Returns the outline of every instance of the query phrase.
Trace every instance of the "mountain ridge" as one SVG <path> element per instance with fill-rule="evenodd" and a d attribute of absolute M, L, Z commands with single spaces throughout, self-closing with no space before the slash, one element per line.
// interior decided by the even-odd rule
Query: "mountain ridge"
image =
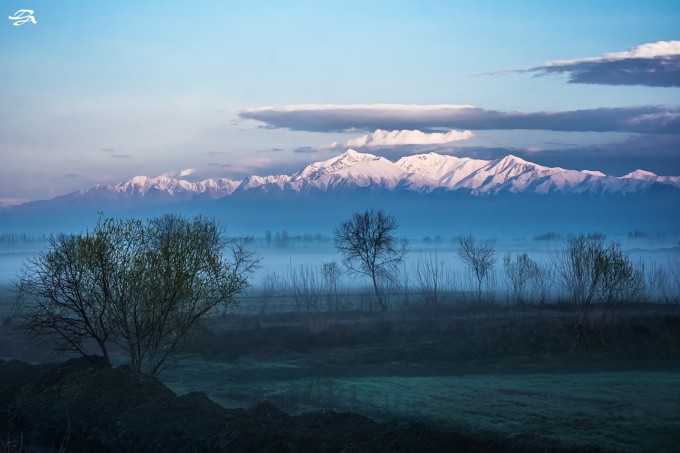
<path fill-rule="evenodd" d="M 460 191 L 479 196 L 492 196 L 501 193 L 569 193 L 582 194 L 615 193 L 624 194 L 644 192 L 656 183 L 680 189 L 680 176 L 662 176 L 640 169 L 620 177 L 612 176 L 593 170 L 570 170 L 557 167 L 546 167 L 512 155 L 492 160 L 465 158 L 435 153 L 419 154 L 403 157 L 394 162 L 382 157 L 350 149 L 329 159 L 313 163 L 290 175 L 249 176 L 243 179 L 211 178 L 195 182 L 164 176 L 151 177 L 137 176 L 113 185 L 97 185 L 89 189 L 58 196 L 49 200 L 40 200 L 41 203 L 60 200 L 72 203 L 81 200 L 126 200 L 145 199 L 162 203 L 191 200 L 196 197 L 219 199 L 246 192 L 266 193 L 291 191 L 302 193 L 313 191 L 325 192 L 344 189 L 371 188 L 393 191 L 401 189 L 426 193 L 437 191 Z"/>

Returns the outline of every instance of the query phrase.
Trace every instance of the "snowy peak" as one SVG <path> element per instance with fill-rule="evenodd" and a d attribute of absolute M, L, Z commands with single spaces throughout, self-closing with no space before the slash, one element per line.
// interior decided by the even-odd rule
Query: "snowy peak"
<path fill-rule="evenodd" d="M 586 170 L 582 170 L 581 173 L 592 176 L 599 177 L 604 177 L 607 176 L 603 173 L 599 171 Z"/>
<path fill-rule="evenodd" d="M 429 182 L 420 188 L 425 189 L 443 188 L 450 189 L 455 188 L 460 181 L 489 163 L 489 161 L 466 158 L 461 158 L 453 156 L 434 153 L 410 156 L 399 159 L 396 163 L 404 172 L 414 174 L 426 179 Z"/>
<path fill-rule="evenodd" d="M 528 166 L 535 167 L 540 167 L 536 164 L 532 163 L 520 158 L 513 155 L 508 155 L 491 162 L 493 163 L 489 164 L 499 168 L 506 169 L 512 167 L 524 167 Z"/>
<path fill-rule="evenodd" d="M 312 163 L 299 172 L 294 175 L 292 179 L 296 180 L 313 177 L 323 173 L 336 173 L 360 163 L 380 162 L 384 164 L 393 164 L 387 159 L 366 153 L 360 153 L 354 150 L 350 149 L 345 152 L 328 160 Z"/>
<path fill-rule="evenodd" d="M 490 161 L 467 158 L 463 158 L 447 155 L 443 155 L 431 152 L 427 154 L 415 155 L 401 158 L 396 163 L 403 171 L 411 173 L 416 173 L 429 178 L 437 180 L 452 172 L 459 171 L 467 172 L 476 170 L 489 163 Z"/>
<path fill-rule="evenodd" d="M 153 191 L 172 196 L 184 195 L 189 197 L 202 194 L 206 194 L 212 198 L 220 198 L 224 196 L 230 195 L 242 182 L 225 178 L 215 179 L 208 179 L 193 183 L 185 180 L 177 179 L 167 176 L 162 175 L 154 178 L 150 178 L 145 176 L 136 176 L 128 180 L 112 186 L 97 186 L 91 190 L 112 192 L 122 195 L 143 197 Z"/>
<path fill-rule="evenodd" d="M 632 172 L 625 175 L 626 176 L 620 177 L 623 179 L 655 179 L 659 176 L 651 172 L 639 169 Z"/>
<path fill-rule="evenodd" d="M 291 179 L 291 176 L 285 175 L 267 176 L 263 177 L 254 175 L 246 178 L 239 184 L 235 190 L 244 191 L 262 188 L 264 192 L 269 192 L 272 190 L 284 190 Z"/>
<path fill-rule="evenodd" d="M 328 160 L 311 164 L 298 173 L 294 174 L 291 180 L 291 186 L 292 190 L 313 189 L 321 189 L 326 190 L 331 187 L 356 187 L 379 186 L 383 188 L 394 188 L 405 175 L 401 168 L 385 158 L 366 153 L 360 153 L 350 149 L 340 155 Z"/>

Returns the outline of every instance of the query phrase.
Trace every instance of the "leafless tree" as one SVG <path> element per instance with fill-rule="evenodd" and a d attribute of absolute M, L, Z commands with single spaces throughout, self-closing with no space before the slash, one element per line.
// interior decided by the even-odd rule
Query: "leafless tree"
<path fill-rule="evenodd" d="M 298 311 L 314 312 L 318 312 L 320 308 L 319 301 L 321 297 L 321 291 L 319 278 L 315 266 L 309 265 L 301 265 L 297 267 L 290 265 L 288 271 L 288 281 L 292 295 L 293 300 L 296 306 Z"/>
<path fill-rule="evenodd" d="M 332 312 L 336 312 L 340 310 L 342 306 L 342 297 L 340 293 L 342 282 L 341 283 L 342 271 L 338 263 L 334 261 L 322 263 L 321 271 L 323 278 L 323 284 L 327 307 L 328 311 Z"/>
<path fill-rule="evenodd" d="M 639 301 L 643 296 L 645 289 L 644 268 L 641 263 L 637 265 L 632 262 L 627 254 L 623 252 L 619 241 L 612 241 L 598 256 L 596 264 L 599 276 L 598 295 L 598 301 L 601 305 L 600 314 L 600 342 L 605 343 L 604 333 L 610 322 L 615 321 L 624 307 L 623 303 Z"/>
<path fill-rule="evenodd" d="M 472 273 L 476 281 L 477 285 L 476 302 L 478 306 L 481 303 L 483 284 L 488 278 L 495 264 L 495 249 L 491 240 L 478 240 L 469 233 L 468 235 L 458 237 L 457 241 L 458 245 L 456 252 L 457 254 Z"/>
<path fill-rule="evenodd" d="M 450 269 L 443 260 L 439 259 L 436 251 L 434 252 L 425 254 L 421 253 L 416 261 L 412 266 L 412 272 L 414 281 L 422 296 L 425 305 L 431 307 L 438 307 L 442 302 L 443 295 L 447 292 L 451 291 L 452 281 L 452 275 Z"/>
<path fill-rule="evenodd" d="M 344 222 L 334 230 L 334 244 L 342 256 L 343 263 L 351 273 L 367 276 L 371 281 L 374 293 L 382 310 L 387 310 L 388 306 L 383 289 L 383 284 L 394 280 L 400 265 L 403 261 L 407 251 L 407 244 L 403 241 L 398 241 L 394 234 L 398 226 L 395 218 L 381 210 L 369 210 L 352 215 L 351 219 Z"/>
<path fill-rule="evenodd" d="M 597 293 L 598 277 L 596 266 L 597 255 L 604 247 L 604 239 L 600 237 L 580 235 L 581 236 L 568 238 L 566 247 L 551 251 L 550 255 L 558 280 L 562 287 L 568 294 L 575 308 L 576 317 L 575 324 L 576 335 L 578 340 L 582 334 L 582 330 L 589 320 Z"/>
<path fill-rule="evenodd" d="M 600 316 L 598 320 L 601 343 L 605 343 L 605 330 L 612 319 L 623 307 L 623 303 L 635 301 L 644 293 L 644 271 L 633 264 L 628 255 L 622 251 L 620 243 L 612 240 L 607 246 L 602 235 L 582 235 L 568 239 L 565 248 L 550 253 L 559 280 L 563 288 L 568 292 L 576 310 L 576 341 L 582 336 L 584 327 L 593 321 L 592 316 L 595 307 L 599 308 Z"/>
<path fill-rule="evenodd" d="M 538 263 L 531 259 L 527 253 L 517 254 L 513 261 L 510 251 L 503 256 L 503 265 L 510 292 L 510 299 L 515 307 L 520 307 L 524 308 L 526 304 L 530 302 L 534 295 L 534 289 L 537 288 L 536 281 L 540 276 L 541 272 Z"/>
<path fill-rule="evenodd" d="M 680 251 L 676 250 L 668 257 L 668 262 L 669 288 L 670 286 L 669 292 L 673 295 L 672 298 L 673 301 L 677 306 L 680 302 Z"/>
<path fill-rule="evenodd" d="M 537 278 L 535 279 L 533 291 L 534 299 L 539 303 L 539 316 L 542 315 L 544 307 L 547 302 L 554 284 L 554 272 L 551 264 L 544 264 L 539 266 Z"/>
<path fill-rule="evenodd" d="M 61 339 L 64 347 L 87 355 L 86 343 L 94 339 L 105 359 L 109 359 L 108 344 L 113 341 L 123 347 L 132 366 L 136 369 L 154 375 L 158 373 L 169 356 L 181 346 L 190 328 L 200 319 L 214 312 L 218 307 L 237 304 L 235 297 L 247 286 L 248 273 L 253 269 L 253 257 L 237 242 L 231 262 L 221 256 L 225 243 L 221 231 L 214 221 L 199 217 L 190 220 L 179 216 L 169 215 L 153 219 L 145 224 L 135 220 L 105 220 L 98 223 L 94 230 L 83 235 L 67 236 L 61 235 L 50 239 L 49 250 L 30 261 L 18 282 L 19 296 L 24 300 L 23 327 L 31 332 Z"/>
<path fill-rule="evenodd" d="M 272 302 L 276 299 L 282 300 L 282 286 L 281 277 L 275 271 L 266 271 L 262 279 L 262 283 L 261 302 L 259 312 L 260 315 L 264 315 L 269 309 Z"/>
<path fill-rule="evenodd" d="M 647 292 L 646 299 L 650 301 L 656 301 L 667 304 L 672 303 L 672 296 L 670 290 L 671 286 L 671 282 L 667 268 L 659 265 L 657 262 L 653 262 L 648 266 L 646 268 L 646 282 Z"/>

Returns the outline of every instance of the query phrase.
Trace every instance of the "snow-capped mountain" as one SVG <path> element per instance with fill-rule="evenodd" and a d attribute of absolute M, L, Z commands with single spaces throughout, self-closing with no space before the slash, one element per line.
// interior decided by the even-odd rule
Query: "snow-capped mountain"
<path fill-rule="evenodd" d="M 238 180 L 233 180 L 225 178 L 217 179 L 209 179 L 193 183 L 185 180 L 179 180 L 166 176 L 161 176 L 153 178 L 149 178 L 145 176 L 137 176 L 114 186 L 97 185 L 93 190 L 105 190 L 120 194 L 143 196 L 147 195 L 151 191 L 157 191 L 165 193 L 172 196 L 181 196 L 187 194 L 191 196 L 205 194 L 212 198 L 220 198 L 231 194 L 242 182 Z"/>
<path fill-rule="evenodd" d="M 377 186 L 389 189 L 394 189 L 404 177 L 404 173 L 402 169 L 387 159 L 370 154 L 360 153 L 353 150 L 349 150 L 344 153 L 329 160 L 313 163 L 291 177 L 290 188 L 298 191 L 311 188 L 326 190 L 336 187 L 362 187 Z"/>
<path fill-rule="evenodd" d="M 128 200 L 143 199 L 166 202 L 185 201 L 198 197 L 218 199 L 245 192 L 266 193 L 291 191 L 301 193 L 363 188 L 383 190 L 406 190 L 426 193 L 434 191 L 462 191 L 476 195 L 492 195 L 502 193 L 618 193 L 622 194 L 642 192 L 656 184 L 680 188 L 680 176 L 658 176 L 650 172 L 638 170 L 621 177 L 608 176 L 598 171 L 587 170 L 579 171 L 538 165 L 512 155 L 495 160 L 483 160 L 431 153 L 404 157 L 395 162 L 370 154 L 349 150 L 330 159 L 311 164 L 293 175 L 259 176 L 253 175 L 242 180 L 210 179 L 194 182 L 163 176 L 153 178 L 138 176 L 115 185 L 100 185 L 85 191 L 76 192 L 56 198 L 69 201 L 80 200 Z"/>
<path fill-rule="evenodd" d="M 576 171 L 555 167 L 545 167 L 511 155 L 493 161 L 464 158 L 430 153 L 402 158 L 397 163 L 404 171 L 421 175 L 432 180 L 431 184 L 421 189 L 431 190 L 442 188 L 449 190 L 465 190 L 475 194 L 494 194 L 502 192 L 521 193 L 531 192 L 543 194 L 555 192 L 574 193 L 628 193 L 642 191 L 655 183 L 666 184 L 680 188 L 680 176 L 658 176 L 650 172 L 640 170 L 621 177 L 608 176 L 601 172 L 589 170 Z"/>
<path fill-rule="evenodd" d="M 421 176 L 426 178 L 426 183 L 420 188 L 426 190 L 438 187 L 453 189 L 462 179 L 475 172 L 484 166 L 489 164 L 489 161 L 466 158 L 461 158 L 453 156 L 433 153 L 405 157 L 395 162 L 404 172 Z"/>

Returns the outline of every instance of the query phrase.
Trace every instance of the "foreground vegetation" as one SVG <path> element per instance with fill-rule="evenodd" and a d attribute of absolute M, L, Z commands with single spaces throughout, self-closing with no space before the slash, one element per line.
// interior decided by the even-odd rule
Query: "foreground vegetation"
<path fill-rule="evenodd" d="M 664 314 L 650 314 L 625 318 L 606 346 L 602 346 L 597 329 L 590 330 L 577 350 L 572 352 L 573 326 L 569 313 L 551 309 L 546 316 L 513 317 L 512 312 L 496 309 L 489 318 L 473 318 L 471 313 L 394 313 L 387 317 L 380 311 L 371 315 L 364 312 L 343 313 L 333 324 L 324 324 L 320 317 L 288 313 L 263 317 L 239 316 L 227 322 L 213 321 L 194 342 L 193 351 L 172 364 L 160 377 L 179 394 L 199 389 L 227 407 L 243 407 L 266 399 L 295 414 L 318 409 L 355 411 L 383 420 L 397 419 L 423 422 L 443 430 L 537 439 L 556 445 L 590 445 L 613 451 L 672 451 L 680 446 L 676 428 L 680 422 L 680 402 L 677 398 L 677 382 L 680 377 L 680 319 Z"/>
<path fill-rule="evenodd" d="M 267 401 L 292 414 L 309 414 L 309 421 L 327 417 L 326 431 L 335 437 L 333 450 L 343 450 L 360 440 L 382 435 L 382 428 L 363 418 L 355 420 L 362 427 L 358 438 L 347 439 L 349 416 L 343 412 L 360 413 L 403 431 L 408 426 L 420 426 L 415 432 L 449 433 L 457 439 L 473 439 L 466 447 L 478 451 L 675 451 L 680 446 L 677 383 L 680 378 L 680 319 L 661 307 L 624 317 L 604 347 L 596 329 L 589 330 L 577 349 L 572 352 L 573 326 L 568 307 L 552 306 L 539 317 L 537 311 L 529 311 L 526 316 L 514 316 L 512 310 L 496 309 L 481 318 L 470 311 L 451 311 L 438 313 L 363 311 L 342 312 L 330 323 L 322 314 L 286 313 L 271 315 L 235 315 L 207 320 L 195 329 L 190 347 L 160 374 L 161 380 L 184 399 L 178 400 L 181 410 L 153 398 L 119 385 L 120 378 L 89 382 L 80 373 L 69 391 L 63 384 L 41 384 L 42 397 L 54 395 L 35 409 L 33 399 L 23 399 L 23 414 L 52 414 L 59 419 L 62 441 L 70 419 L 73 427 L 79 417 L 80 429 L 113 414 L 111 406 L 97 415 L 96 406 L 75 410 L 82 391 L 91 392 L 91 398 L 117 399 L 117 406 L 151 410 L 158 404 L 168 413 L 162 417 L 166 427 L 152 430 L 148 440 L 174 442 L 181 431 L 186 442 L 193 424 L 187 422 L 186 407 L 197 401 L 202 409 L 210 402 L 194 392 L 205 392 L 211 400 L 235 412 L 231 424 L 252 423 L 267 430 L 249 427 L 249 442 L 289 434 L 274 430 L 271 417 L 250 419 L 242 409 Z M 25 341 L 16 331 L 0 330 L 0 357 L 20 351 Z M 39 354 L 35 346 L 23 349 L 29 359 L 45 360 L 49 345 Z M 126 423 L 124 430 L 106 436 L 143 435 Z M 433 451 L 451 449 L 447 443 L 427 447 Z M 148 378 L 129 376 L 130 383 L 146 382 Z M 381 451 L 375 444 L 360 451 Z M 421 451 L 426 446 L 417 444 L 408 448 Z M 308 424 L 306 435 L 317 429 Z M 138 395 L 128 404 L 127 395 Z M 109 373 L 100 369 L 97 376 Z"/>
<path fill-rule="evenodd" d="M 49 237 L 47 250 L 29 262 L 17 283 L 19 301 L 0 314 L 0 357 L 54 360 L 30 339 L 59 339 L 58 349 L 81 354 L 95 364 L 91 351 L 102 354 L 102 364 L 130 365 L 130 380 L 140 372 L 159 376 L 174 390 L 189 397 L 177 401 L 206 408 L 207 403 L 190 392 L 203 391 L 226 408 L 261 406 L 276 425 L 304 431 L 310 426 L 282 423 L 288 416 L 261 401 L 269 401 L 297 415 L 316 410 L 357 412 L 382 420 L 425 424 L 433 449 L 448 450 L 454 438 L 479 451 L 514 448 L 649 451 L 680 449 L 677 383 L 680 373 L 680 254 L 672 253 L 666 264 L 650 266 L 632 260 L 619 243 L 597 234 L 574 236 L 548 250 L 549 261 L 538 261 L 522 251 L 498 256 L 494 241 L 463 234 L 455 239 L 458 272 L 434 250 L 406 261 L 409 245 L 395 236 L 396 220 L 380 211 L 365 211 L 340 224 L 333 237 L 343 260 L 289 267 L 285 275 L 265 270 L 261 287 L 244 295 L 250 273 L 259 261 L 242 239 L 228 241 L 210 219 L 167 216 L 146 222 L 108 219 L 82 235 Z M 49 422 L 33 414 L 42 403 L 34 399 L 18 401 L 7 388 L 6 404 L 23 404 L 24 415 L 10 419 L 29 430 Z M 343 417 L 330 417 L 333 449 L 349 448 L 341 433 Z M 168 398 L 138 400 L 133 404 L 175 407 L 167 390 L 157 390 Z M 89 426 L 84 412 L 80 436 L 89 436 Z M 186 427 L 179 421 L 180 442 L 186 442 Z M 7 369 L 34 373 L 21 364 Z M 111 388 L 111 398 L 128 390 Z M 373 424 L 371 430 L 383 432 L 385 426 Z M 206 448 L 227 448 L 212 437 L 217 443 Z M 45 396 L 55 397 L 50 383 Z M 96 376 L 119 371 L 95 371 Z"/>

